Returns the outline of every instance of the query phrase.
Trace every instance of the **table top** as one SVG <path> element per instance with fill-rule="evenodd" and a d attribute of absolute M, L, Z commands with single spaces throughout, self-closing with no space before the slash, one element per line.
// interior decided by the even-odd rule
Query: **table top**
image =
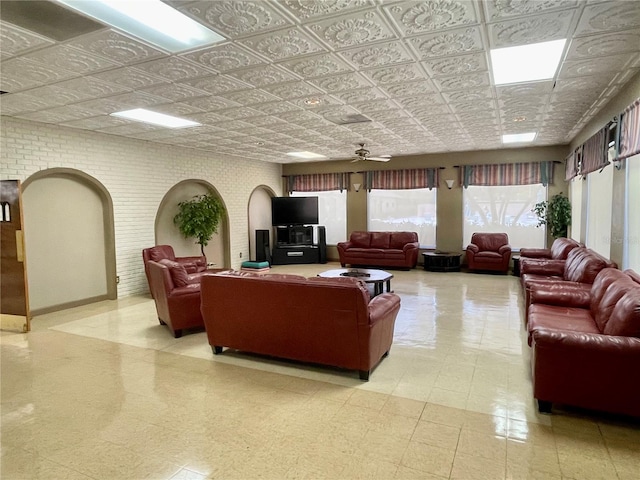
<path fill-rule="evenodd" d="M 434 256 L 453 257 L 460 257 L 462 254 L 458 252 L 423 252 L 422 255 L 425 256 Z"/>
<path fill-rule="evenodd" d="M 318 277 L 327 278 L 348 277 L 361 279 L 366 283 L 370 283 L 387 281 L 394 277 L 393 275 L 387 271 L 375 269 L 353 268 L 344 268 L 342 269 L 335 269 L 326 271 L 318 274 Z"/>

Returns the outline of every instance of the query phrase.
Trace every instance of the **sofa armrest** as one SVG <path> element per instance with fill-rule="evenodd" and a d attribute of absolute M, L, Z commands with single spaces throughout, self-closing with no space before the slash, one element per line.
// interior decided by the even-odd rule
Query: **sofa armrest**
<path fill-rule="evenodd" d="M 529 296 L 530 304 L 542 304 L 574 308 L 589 308 L 591 299 L 591 285 L 581 284 L 561 281 L 551 283 L 537 284 L 533 281 L 529 290 Z"/>
<path fill-rule="evenodd" d="M 520 254 L 521 260 L 526 257 L 527 258 L 546 258 L 551 259 L 551 253 L 550 249 L 540 248 L 520 248 Z"/>
<path fill-rule="evenodd" d="M 190 295 L 199 296 L 200 294 L 200 283 L 190 283 L 190 284 L 180 287 L 173 288 L 167 295 L 167 298 L 176 299 L 174 298 L 186 297 Z"/>
<path fill-rule="evenodd" d="M 503 245 L 498 249 L 498 253 L 504 256 L 506 254 L 510 254 L 512 250 L 512 248 L 508 243 L 507 245 Z"/>
<path fill-rule="evenodd" d="M 337 248 L 340 249 L 346 250 L 352 247 L 352 243 L 349 241 L 345 241 L 347 242 L 338 242 L 337 244 Z"/>
<path fill-rule="evenodd" d="M 630 357 L 634 358 L 635 362 L 640 368 L 640 338 L 634 337 L 615 336 L 602 334 L 546 329 L 538 329 L 531 332 L 532 340 L 532 344 L 539 348 L 551 350 L 557 350 L 567 353 L 588 351 L 590 355 L 602 355 L 609 359 L 611 355 Z"/>
<path fill-rule="evenodd" d="M 473 244 L 469 244 L 466 249 L 467 251 L 472 253 L 475 254 L 479 252 L 479 248 L 477 245 Z"/>
<path fill-rule="evenodd" d="M 196 273 L 202 271 L 206 269 L 206 257 L 202 256 L 192 256 L 188 257 L 177 257 L 176 261 L 185 267 L 187 273 Z"/>
<path fill-rule="evenodd" d="M 419 242 L 412 242 L 405 244 L 403 247 L 403 251 L 405 252 L 410 250 L 419 249 Z"/>
<path fill-rule="evenodd" d="M 369 318 L 369 324 L 373 325 L 379 321 L 383 320 L 388 317 L 397 313 L 400 307 L 400 297 L 393 293 L 383 293 L 375 297 L 370 301 L 368 306 Z"/>
<path fill-rule="evenodd" d="M 559 260 L 536 258 L 520 258 L 520 270 L 521 276 L 525 274 L 535 274 L 549 276 L 553 276 L 564 277 L 565 260 Z"/>

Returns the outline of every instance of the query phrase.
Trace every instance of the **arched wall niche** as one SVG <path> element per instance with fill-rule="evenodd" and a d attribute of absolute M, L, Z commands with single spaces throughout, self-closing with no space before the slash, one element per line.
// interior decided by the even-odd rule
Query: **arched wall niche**
<path fill-rule="evenodd" d="M 158 208 L 155 223 L 155 240 L 157 245 L 172 245 L 176 256 L 196 256 L 201 254 L 199 245 L 194 238 L 184 238 L 173 222 L 173 218 L 178 212 L 178 203 L 192 199 L 194 196 L 204 194 L 211 191 L 220 199 L 225 207 L 225 213 L 222 218 L 217 231 L 204 249 L 205 254 L 209 263 L 214 263 L 217 268 L 230 268 L 230 238 L 228 210 L 223 198 L 212 184 L 204 180 L 196 179 L 188 179 L 175 184 L 164 196 Z"/>
<path fill-rule="evenodd" d="M 115 234 L 112 196 L 100 181 L 82 171 L 68 168 L 51 168 L 34 173 L 22 183 L 25 226 L 25 244 L 31 309 L 33 316 L 117 297 Z"/>
<path fill-rule="evenodd" d="M 252 260 L 256 260 L 256 230 L 269 230 L 270 247 L 273 245 L 273 229 L 271 219 L 271 198 L 276 197 L 276 193 L 269 186 L 263 185 L 258 185 L 252 192 L 249 198 L 248 207 L 248 218 L 250 257 Z"/>

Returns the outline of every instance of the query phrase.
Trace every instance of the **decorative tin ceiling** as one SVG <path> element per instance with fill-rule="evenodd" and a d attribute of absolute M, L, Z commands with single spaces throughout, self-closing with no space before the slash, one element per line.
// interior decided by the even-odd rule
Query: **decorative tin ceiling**
<path fill-rule="evenodd" d="M 286 152 L 304 150 L 324 155 L 331 160 L 351 158 L 359 142 L 365 142 L 372 155 L 402 155 L 502 148 L 501 135 L 538 131 L 534 146 L 565 144 L 640 70 L 640 1 L 556 0 L 438 0 L 416 1 L 344 0 L 174 1 L 168 3 L 229 39 L 217 45 L 172 55 L 107 27 L 69 38 L 62 32 L 54 38 L 68 38 L 61 42 L 37 32 L 38 26 L 4 14 L 0 26 L 0 89 L 9 93 L 0 96 L 0 113 L 6 116 L 199 149 L 227 155 L 279 163 L 303 161 L 286 156 Z M 564 59 L 554 80 L 496 87 L 492 85 L 489 49 L 559 39 L 568 38 Z M 141 107 L 201 122 L 200 127 L 173 130 L 111 117 L 110 112 Z M 352 115 L 365 115 L 372 122 L 340 124 Z M 32 2 L 31 15 L 50 2 Z"/>

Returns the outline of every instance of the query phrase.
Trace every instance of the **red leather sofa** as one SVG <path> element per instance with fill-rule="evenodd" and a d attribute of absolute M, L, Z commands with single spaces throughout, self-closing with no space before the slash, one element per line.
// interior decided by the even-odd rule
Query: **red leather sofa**
<path fill-rule="evenodd" d="M 531 303 L 528 316 L 528 340 L 532 350 L 532 367 L 533 393 L 538 402 L 540 411 L 550 412 L 552 403 L 556 403 L 620 414 L 640 416 L 640 384 L 637 380 L 640 364 L 640 278 L 637 273 L 630 270 L 623 272 L 614 268 L 605 268 L 598 273 L 588 292 L 569 282 L 533 285 L 531 289 Z"/>
<path fill-rule="evenodd" d="M 467 262 L 469 270 L 494 271 L 507 273 L 509 269 L 509 265 L 511 256 L 511 247 L 506 233 L 493 233 L 477 232 L 472 234 L 471 242 L 466 249 Z"/>
<path fill-rule="evenodd" d="M 360 379 L 367 380 L 371 371 L 389 351 L 392 344 L 395 320 L 400 308 L 400 298 L 392 293 L 383 293 L 371 299 L 363 283 L 353 278 L 326 279 L 317 277 L 307 279 L 296 275 L 269 274 L 263 275 L 241 272 L 230 272 L 203 276 L 201 282 L 201 308 L 208 339 L 214 353 L 219 355 L 225 347 L 258 354 L 338 367 L 359 371 Z"/>
<path fill-rule="evenodd" d="M 561 237 L 554 240 L 550 249 L 537 248 L 522 248 L 519 253 L 521 263 L 524 259 L 542 259 L 565 260 L 570 252 L 575 248 L 583 246 L 581 243 L 569 238 Z"/>
<path fill-rule="evenodd" d="M 566 260 L 549 260 L 539 259 L 535 261 L 520 261 L 521 282 L 525 296 L 525 311 L 528 319 L 528 307 L 530 303 L 530 291 L 533 285 L 550 284 L 561 284 L 558 288 L 567 283 L 573 283 L 573 290 L 580 289 L 584 292 L 589 292 L 598 273 L 605 268 L 617 268 L 617 264 L 607 259 L 591 249 L 584 247 L 580 247 L 570 250 Z"/>
<path fill-rule="evenodd" d="M 414 268 L 417 264 L 419 248 L 418 236 L 416 232 L 378 232 L 356 231 L 351 233 L 349 241 L 345 242 L 339 242 L 337 245 L 341 266 L 369 266 L 392 267 L 408 269 Z"/>
<path fill-rule="evenodd" d="M 148 248 L 142 250 L 142 254 L 145 267 L 145 273 L 151 290 L 151 284 L 148 263 L 151 260 L 156 262 L 165 259 L 181 264 L 185 269 L 188 274 L 198 276 L 205 272 L 207 268 L 206 256 L 176 257 L 173 248 L 169 245 L 156 245 L 156 246 Z"/>

